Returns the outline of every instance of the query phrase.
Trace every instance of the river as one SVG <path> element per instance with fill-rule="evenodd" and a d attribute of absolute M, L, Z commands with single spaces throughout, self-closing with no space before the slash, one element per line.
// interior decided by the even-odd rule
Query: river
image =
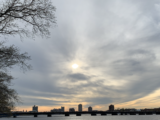
<path fill-rule="evenodd" d="M 55 115 L 51 117 L 47 117 L 46 115 L 39 115 L 38 117 L 28 116 L 18 116 L 15 118 L 12 117 L 8 118 L 0 118 L 0 120 L 160 120 L 160 115 L 123 115 L 119 116 L 121 115 L 114 116 L 110 115 L 104 116 L 97 115 L 97 116 L 84 115 L 80 116 L 71 115 L 66 117 L 67 116 L 59 115 Z"/>

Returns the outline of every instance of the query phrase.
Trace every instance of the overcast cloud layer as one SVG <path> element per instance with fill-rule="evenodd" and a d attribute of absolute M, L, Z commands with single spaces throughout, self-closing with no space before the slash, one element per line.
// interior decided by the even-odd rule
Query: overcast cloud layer
<path fill-rule="evenodd" d="M 53 4 L 57 8 L 56 12 L 57 26 L 50 29 L 51 34 L 49 39 L 37 37 L 33 40 L 29 38 L 24 38 L 23 42 L 17 37 L 8 38 L 7 44 L 13 44 L 19 48 L 23 52 L 28 52 L 32 59 L 29 63 L 33 66 L 33 70 L 23 73 L 17 68 L 11 70 L 11 74 L 16 78 L 13 82 L 15 88 L 23 100 L 23 107 L 30 107 L 35 104 L 40 106 L 57 107 L 63 106 L 76 108 L 79 103 L 83 104 L 85 109 L 89 106 L 93 106 L 93 109 L 107 110 L 109 104 L 115 104 L 116 107 L 134 107 L 138 108 L 155 107 L 160 107 L 158 104 L 148 104 L 155 99 L 160 101 L 160 96 L 154 93 L 160 88 L 160 39 L 160 0 L 93 0 L 53 0 Z M 79 69 L 74 69 L 70 66 L 75 63 L 79 64 Z M 153 99 L 152 94 L 155 94 Z"/>

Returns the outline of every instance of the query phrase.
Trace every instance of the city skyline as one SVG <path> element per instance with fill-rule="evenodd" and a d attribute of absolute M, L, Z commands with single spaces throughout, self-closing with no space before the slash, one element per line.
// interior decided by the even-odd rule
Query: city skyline
<path fill-rule="evenodd" d="M 78 110 L 77 105 L 82 104 L 85 111 L 87 111 L 89 106 L 91 106 L 96 110 L 104 110 L 111 104 L 116 105 L 117 108 L 152 108 L 156 108 L 160 103 L 160 79 L 159 70 L 160 72 L 160 50 L 159 46 L 160 24 L 160 5 L 159 1 L 143 0 L 124 0 L 123 2 L 118 0 L 71 0 L 55 0 L 51 2 L 56 8 L 55 16 L 57 24 L 53 27 L 49 29 L 50 33 L 49 38 L 42 38 L 38 36 L 31 38 L 24 37 L 21 39 L 17 36 L 11 36 L 1 37 L 1 41 L 6 41 L 5 45 L 8 46 L 14 44 L 22 53 L 27 52 L 31 59 L 28 63 L 32 65 L 32 69 L 24 72 L 17 67 L 13 67 L 9 72 L 15 79 L 13 80 L 11 88 L 15 89 L 20 97 L 23 104 L 17 104 L 16 110 L 24 110 L 22 109 L 29 111 L 34 104 L 39 105 L 39 111 L 51 110 L 60 106 L 65 106 L 65 109 L 73 108 L 77 111 Z"/>
<path fill-rule="evenodd" d="M 69 108 L 69 109 L 65 111 L 65 106 L 64 108 L 64 106 L 61 106 L 61 108 L 57 108 L 59 109 L 55 108 L 50 110 L 50 112 L 64 112 L 68 111 L 71 112 L 83 112 L 83 108 L 84 109 L 82 104 L 78 104 L 77 107 L 77 111 L 76 110 L 76 108 Z M 33 106 L 31 111 L 27 111 L 27 109 L 26 112 L 34 112 L 32 113 L 37 112 L 38 112 L 38 106 L 35 105 Z M 110 111 L 114 111 L 114 106 L 115 105 L 110 104 L 112 105 L 108 106 L 109 107 L 108 110 Z M 88 112 L 96 111 L 98 110 L 94 110 L 91 106 L 88 106 L 87 110 L 88 108 Z M 111 109 L 110 110 L 110 106 L 113 106 Z M 24 113 L 25 111 L 26 110 L 23 110 Z M 19 112 L 20 112 L 20 111 L 19 110 Z M 22 112 L 22 111 L 21 111 L 21 112 Z"/>
<path fill-rule="evenodd" d="M 64 111 L 65 107 L 61 107 L 60 109 L 56 109 L 54 108 L 53 110 L 49 111 L 38 112 L 38 106 L 35 106 L 34 104 L 32 111 L 27 112 L 26 110 L 26 113 L 23 109 L 23 111 L 12 111 L 13 117 L 16 118 L 17 116 L 24 115 L 28 115 L 32 116 L 33 115 L 34 117 L 38 117 L 40 115 L 47 115 L 47 117 L 52 117 L 52 115 L 61 115 L 68 116 L 72 115 L 81 116 L 84 114 L 85 114 L 93 116 L 99 115 L 103 116 L 110 115 L 114 116 L 117 115 L 119 116 L 124 115 L 160 115 L 160 107 L 158 108 L 150 108 L 152 109 L 148 108 L 143 109 L 127 108 L 121 108 L 115 109 L 114 110 L 115 106 L 111 104 L 111 105 L 107 106 L 110 108 L 107 110 L 92 110 L 92 107 L 90 106 L 88 107 L 88 111 L 84 111 L 82 110 L 82 106 L 84 105 L 80 104 L 78 106 L 78 111 L 75 111 L 75 108 L 69 108 L 69 111 Z M 3 114 L 2 115 L 3 117 Z"/>
<path fill-rule="evenodd" d="M 154 112 L 159 112 L 160 112 L 160 107 L 152 108 L 144 108 L 140 109 L 132 108 L 114 108 L 116 107 L 112 104 L 111 103 L 108 107 L 108 109 L 104 110 L 96 110 L 94 109 L 90 106 L 89 106 L 87 111 L 85 110 L 83 110 L 82 104 L 78 104 L 77 109 L 77 110 L 74 108 L 69 108 L 67 111 L 64 106 L 60 106 L 62 107 L 57 109 L 58 108 L 51 109 L 50 111 L 39 111 L 41 112 L 48 112 L 55 113 L 72 112 L 76 112 L 80 113 L 87 112 L 91 113 L 92 112 L 112 112 L 110 113 L 119 112 L 117 111 L 122 112 L 153 112 L 152 114 L 154 114 Z M 35 105 L 33 106 L 31 111 L 26 111 L 28 110 L 24 111 L 26 110 L 20 111 L 11 111 L 14 113 L 23 113 L 21 112 L 26 113 L 36 113 L 40 112 L 38 111 L 38 106 Z"/>

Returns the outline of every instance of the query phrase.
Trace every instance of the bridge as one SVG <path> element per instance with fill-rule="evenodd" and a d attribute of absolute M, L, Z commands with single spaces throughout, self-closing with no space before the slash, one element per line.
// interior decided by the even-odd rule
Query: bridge
<path fill-rule="evenodd" d="M 72 115 L 81 116 L 83 114 L 90 114 L 92 116 L 97 116 L 95 115 L 100 114 L 102 116 L 111 115 L 115 115 L 113 116 L 118 115 L 160 115 L 160 112 L 144 112 L 140 111 L 130 112 L 110 112 L 106 111 L 108 112 L 102 111 L 98 111 L 94 112 L 39 112 L 35 113 L 23 112 L 17 113 L 19 112 L 15 113 L 12 113 L 12 115 L 14 118 L 18 116 L 27 115 L 33 115 L 34 117 L 38 117 L 38 115 L 47 115 L 47 117 L 51 117 L 58 114 L 61 115 L 68 116 Z"/>

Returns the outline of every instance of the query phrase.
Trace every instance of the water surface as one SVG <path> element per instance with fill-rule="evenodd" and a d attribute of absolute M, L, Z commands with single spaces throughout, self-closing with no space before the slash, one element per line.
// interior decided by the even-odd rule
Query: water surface
<path fill-rule="evenodd" d="M 114 116 L 110 115 L 104 116 L 97 115 L 97 116 L 86 115 L 78 116 L 72 115 L 65 117 L 67 116 L 61 115 L 53 115 L 52 117 L 48 117 L 45 115 L 39 115 L 38 117 L 28 116 L 17 116 L 17 118 L 0 118 L 0 120 L 160 120 L 160 115 L 132 115 L 134 116 L 130 115 L 125 115 L 119 116 L 121 115 Z"/>

